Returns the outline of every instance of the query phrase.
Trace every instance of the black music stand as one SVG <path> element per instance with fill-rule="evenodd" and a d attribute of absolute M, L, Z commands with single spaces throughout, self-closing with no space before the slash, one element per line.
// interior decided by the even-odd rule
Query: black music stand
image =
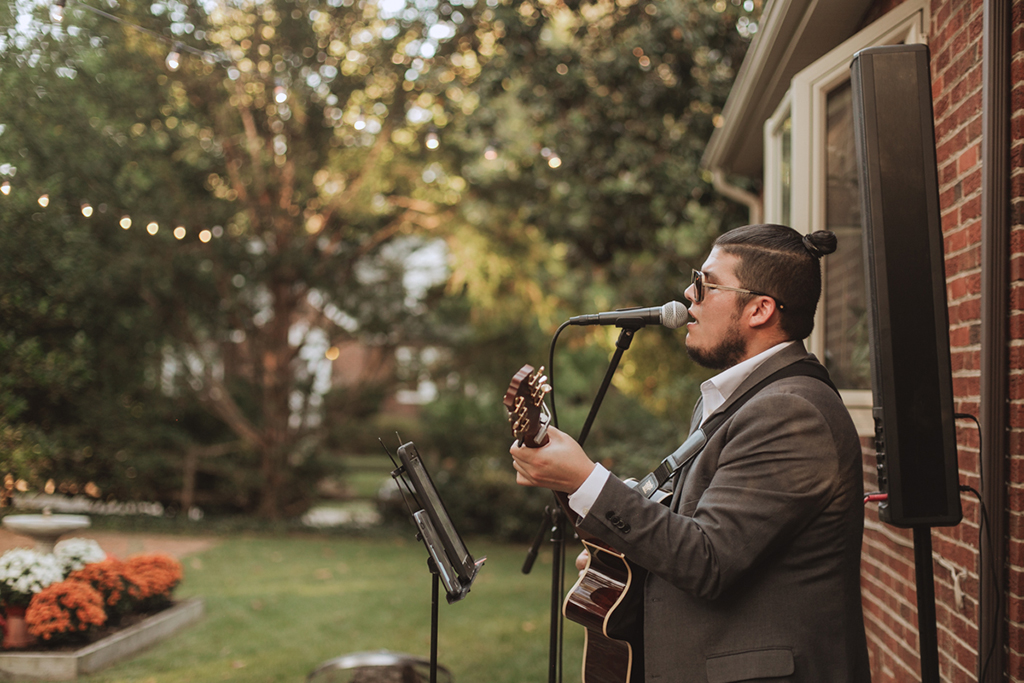
<path fill-rule="evenodd" d="M 402 464 L 391 473 L 393 477 L 413 493 L 418 509 L 410 509 L 413 520 L 418 529 L 417 538 L 423 542 L 429 552 L 428 567 L 432 575 L 431 643 L 430 648 L 430 683 L 437 683 L 437 660 L 439 585 L 444 582 L 448 604 L 462 599 L 468 594 L 478 571 L 486 559 L 474 560 L 455 528 L 441 499 L 413 443 L 409 441 L 397 450 Z"/>

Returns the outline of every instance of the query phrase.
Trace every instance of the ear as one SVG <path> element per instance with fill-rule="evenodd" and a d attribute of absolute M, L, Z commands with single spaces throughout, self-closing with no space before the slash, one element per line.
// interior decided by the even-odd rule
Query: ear
<path fill-rule="evenodd" d="M 747 303 L 745 310 L 750 328 L 763 328 L 777 323 L 778 319 L 775 315 L 777 308 L 777 304 L 771 297 L 765 296 L 756 296 L 753 300 Z"/>

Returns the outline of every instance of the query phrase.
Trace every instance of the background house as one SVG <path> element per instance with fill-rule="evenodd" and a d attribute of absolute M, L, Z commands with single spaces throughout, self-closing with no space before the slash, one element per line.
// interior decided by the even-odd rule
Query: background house
<path fill-rule="evenodd" d="M 872 435 L 869 359 L 856 160 L 852 124 L 850 63 L 854 53 L 869 46 L 921 42 L 929 44 L 942 228 L 944 237 L 955 411 L 978 416 L 981 431 L 968 421 L 957 421 L 960 482 L 980 491 L 987 517 L 985 529 L 978 499 L 964 495 L 962 524 L 932 531 L 940 673 L 943 681 L 1024 681 L 1024 604 L 1022 600 L 1024 468 L 1023 298 L 1024 224 L 1024 1 L 1015 0 L 779 0 L 769 3 L 702 162 L 721 190 L 750 206 L 751 222 L 780 222 L 808 232 L 828 228 L 840 234 L 840 251 L 827 259 L 824 297 L 811 347 L 833 372 L 865 440 L 865 490 L 876 488 Z M 880 523 L 874 505 L 868 505 L 862 563 L 862 588 L 874 682 L 921 680 L 912 533 Z"/>

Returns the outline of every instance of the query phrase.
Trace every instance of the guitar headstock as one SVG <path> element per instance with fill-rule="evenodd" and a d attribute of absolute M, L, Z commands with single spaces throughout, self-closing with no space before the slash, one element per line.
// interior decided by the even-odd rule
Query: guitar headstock
<path fill-rule="evenodd" d="M 513 435 L 518 441 L 529 447 L 534 448 L 544 445 L 547 441 L 546 432 L 551 419 L 550 411 L 544 401 L 545 395 L 551 391 L 543 366 L 535 372 L 532 366 L 524 365 L 513 377 L 502 403 L 508 410 Z"/>

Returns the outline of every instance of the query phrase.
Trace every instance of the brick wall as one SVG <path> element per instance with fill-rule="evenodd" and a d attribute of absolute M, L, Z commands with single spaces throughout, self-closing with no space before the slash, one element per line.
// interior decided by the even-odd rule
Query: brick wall
<path fill-rule="evenodd" d="M 955 412 L 979 415 L 981 212 L 982 55 L 983 1 L 960 2 L 947 0 L 932 3 L 932 22 L 929 41 L 931 50 L 936 143 L 941 214 L 945 245 Z M 944 681 L 976 681 L 978 634 L 979 556 L 980 508 L 974 496 L 964 495 L 963 499 L 964 519 L 960 526 L 933 531 L 933 547 L 939 559 L 932 565 L 935 572 L 940 672 Z M 958 432 L 960 481 L 980 491 L 978 435 L 971 423 L 960 421 Z M 961 599 L 957 602 L 955 575 L 960 575 Z"/>
<path fill-rule="evenodd" d="M 930 44 L 941 216 L 945 245 L 955 411 L 979 415 L 980 300 L 982 45 L 983 0 L 934 0 L 931 5 Z M 1010 681 L 1024 681 L 1021 654 L 1024 650 L 1024 571 L 1021 510 L 1024 499 L 1024 345 L 1024 287 L 1017 288 L 1024 277 L 1024 110 L 1024 0 L 1014 0 L 1013 78 L 1015 82 L 1012 155 L 1013 241 L 1011 320 L 1011 424 L 1012 428 L 1008 523 L 1010 540 L 1009 657 Z M 878 683 L 920 681 L 920 668 L 912 533 L 879 523 L 875 506 L 868 506 L 863 554 L 862 587 L 874 681 Z M 980 507 L 972 494 L 963 496 L 964 520 L 959 526 L 932 530 L 940 674 L 943 681 L 975 681 L 977 671 Z M 961 420 L 958 424 L 960 481 L 980 491 L 978 438 L 972 423 Z M 875 486 L 873 450 L 865 458 L 865 486 Z"/>

